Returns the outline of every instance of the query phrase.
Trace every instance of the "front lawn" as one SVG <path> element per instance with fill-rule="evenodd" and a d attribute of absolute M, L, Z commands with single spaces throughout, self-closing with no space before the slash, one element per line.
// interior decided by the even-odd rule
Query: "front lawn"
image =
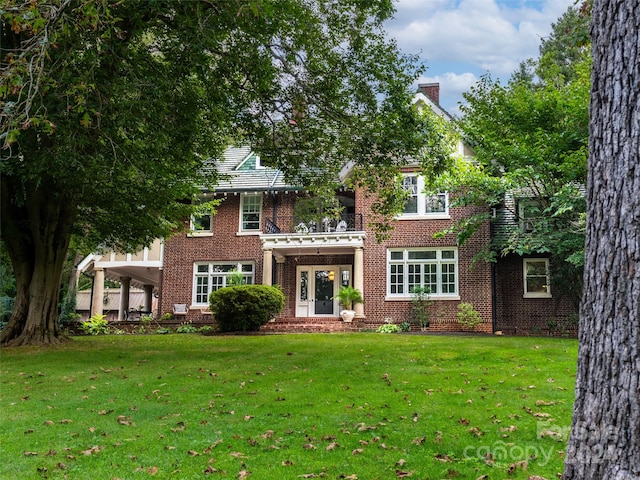
<path fill-rule="evenodd" d="M 472 336 L 436 336 L 358 333 L 248 336 L 157 335 L 77 337 L 68 345 L 50 349 L 28 348 L 0 350 L 0 404 L 2 419 L 0 442 L 0 479 L 61 479 L 238 478 L 273 479 L 326 478 L 330 479 L 461 478 L 524 479 L 536 475 L 551 479 L 561 472 L 574 392 L 577 340 L 567 339 Z"/>

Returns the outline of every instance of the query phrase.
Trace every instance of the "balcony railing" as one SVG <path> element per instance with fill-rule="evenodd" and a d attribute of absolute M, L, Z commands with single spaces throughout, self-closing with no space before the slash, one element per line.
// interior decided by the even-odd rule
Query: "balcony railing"
<path fill-rule="evenodd" d="M 320 216 L 311 219 L 307 217 L 303 220 L 297 217 L 289 216 L 278 216 L 275 222 L 271 218 L 266 218 L 265 227 L 265 233 L 272 234 L 289 234 L 293 233 L 302 234 L 333 233 L 363 231 L 363 218 L 362 214 L 343 214 L 339 217 L 334 217 Z"/>

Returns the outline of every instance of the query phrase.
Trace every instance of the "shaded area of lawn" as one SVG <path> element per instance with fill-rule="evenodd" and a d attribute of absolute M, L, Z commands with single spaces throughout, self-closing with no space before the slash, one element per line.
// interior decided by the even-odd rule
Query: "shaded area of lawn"
<path fill-rule="evenodd" d="M 2 434 L 0 446 L 0 478 L 204 478 L 353 478 L 365 479 L 420 478 L 526 478 L 535 474 L 551 479 L 562 470 L 563 452 L 569 427 L 574 388 L 577 341 L 565 339 L 451 336 L 361 334 L 230 336 L 175 335 L 79 337 L 69 344 L 53 349 L 22 348 L 0 351 Z"/>

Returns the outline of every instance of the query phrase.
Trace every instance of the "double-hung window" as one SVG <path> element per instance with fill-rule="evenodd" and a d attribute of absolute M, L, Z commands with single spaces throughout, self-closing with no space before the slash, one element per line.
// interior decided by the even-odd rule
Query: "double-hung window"
<path fill-rule="evenodd" d="M 550 284 L 549 259 L 545 258 L 525 258 L 523 261 L 524 298 L 547 298 L 551 297 Z"/>
<path fill-rule="evenodd" d="M 407 193 L 407 198 L 400 218 L 431 217 L 437 217 L 448 216 L 448 194 L 441 192 L 434 195 L 426 195 L 424 178 L 422 176 L 414 174 L 408 174 L 403 176 L 403 187 Z"/>
<path fill-rule="evenodd" d="M 392 298 L 410 297 L 413 290 L 417 287 L 425 288 L 432 297 L 450 298 L 458 298 L 458 252 L 456 247 L 447 247 L 445 248 L 427 248 L 389 249 L 387 253 L 387 297 Z"/>
<path fill-rule="evenodd" d="M 240 232 L 260 232 L 261 228 L 262 200 L 262 194 L 250 194 L 241 196 L 240 219 Z"/>
<path fill-rule="evenodd" d="M 241 272 L 244 278 L 246 284 L 254 284 L 254 262 L 196 262 L 194 266 L 193 301 L 193 305 L 208 305 L 208 297 L 210 293 L 226 286 L 229 277 L 237 275 L 237 272 Z"/>

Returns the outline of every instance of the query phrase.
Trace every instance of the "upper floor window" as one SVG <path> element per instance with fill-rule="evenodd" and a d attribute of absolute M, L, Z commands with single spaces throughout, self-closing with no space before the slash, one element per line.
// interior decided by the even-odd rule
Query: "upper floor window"
<path fill-rule="evenodd" d="M 442 192 L 435 195 L 424 195 L 425 184 L 423 176 L 412 174 L 408 174 L 403 177 L 403 188 L 409 193 L 402 213 L 401 218 L 406 218 L 424 216 L 448 216 L 448 195 Z"/>
<path fill-rule="evenodd" d="M 190 231 L 192 236 L 204 236 L 211 235 L 212 231 L 212 218 L 216 207 L 219 202 L 218 201 L 204 198 L 199 198 L 196 202 L 196 206 L 190 220 Z"/>
<path fill-rule="evenodd" d="M 230 277 L 235 277 L 240 271 L 246 284 L 254 284 L 254 266 L 253 262 L 217 262 L 215 263 L 201 262 L 194 264 L 193 299 L 193 305 L 208 305 L 208 297 L 210 293 L 226 286 Z"/>
<path fill-rule="evenodd" d="M 240 209 L 241 213 L 240 222 L 240 232 L 258 232 L 261 230 L 262 196 L 261 194 L 253 194 L 251 195 L 243 195 L 241 198 L 241 205 Z"/>
<path fill-rule="evenodd" d="M 529 200 L 520 200 L 518 203 L 518 214 L 521 232 L 529 233 L 534 231 L 536 227 L 536 223 L 543 217 L 543 208 L 541 202 L 538 200 L 531 199 Z"/>
<path fill-rule="evenodd" d="M 191 230 L 196 233 L 201 232 L 211 233 L 211 213 L 195 213 L 191 218 Z"/>
<path fill-rule="evenodd" d="M 415 287 L 427 288 L 431 296 L 446 297 L 458 297 L 458 265 L 457 248 L 447 247 L 443 248 L 388 249 L 387 268 L 387 295 L 391 297 L 409 297 Z"/>
<path fill-rule="evenodd" d="M 523 262 L 524 298 L 551 297 L 550 284 L 549 259 L 545 258 L 524 258 Z"/>

